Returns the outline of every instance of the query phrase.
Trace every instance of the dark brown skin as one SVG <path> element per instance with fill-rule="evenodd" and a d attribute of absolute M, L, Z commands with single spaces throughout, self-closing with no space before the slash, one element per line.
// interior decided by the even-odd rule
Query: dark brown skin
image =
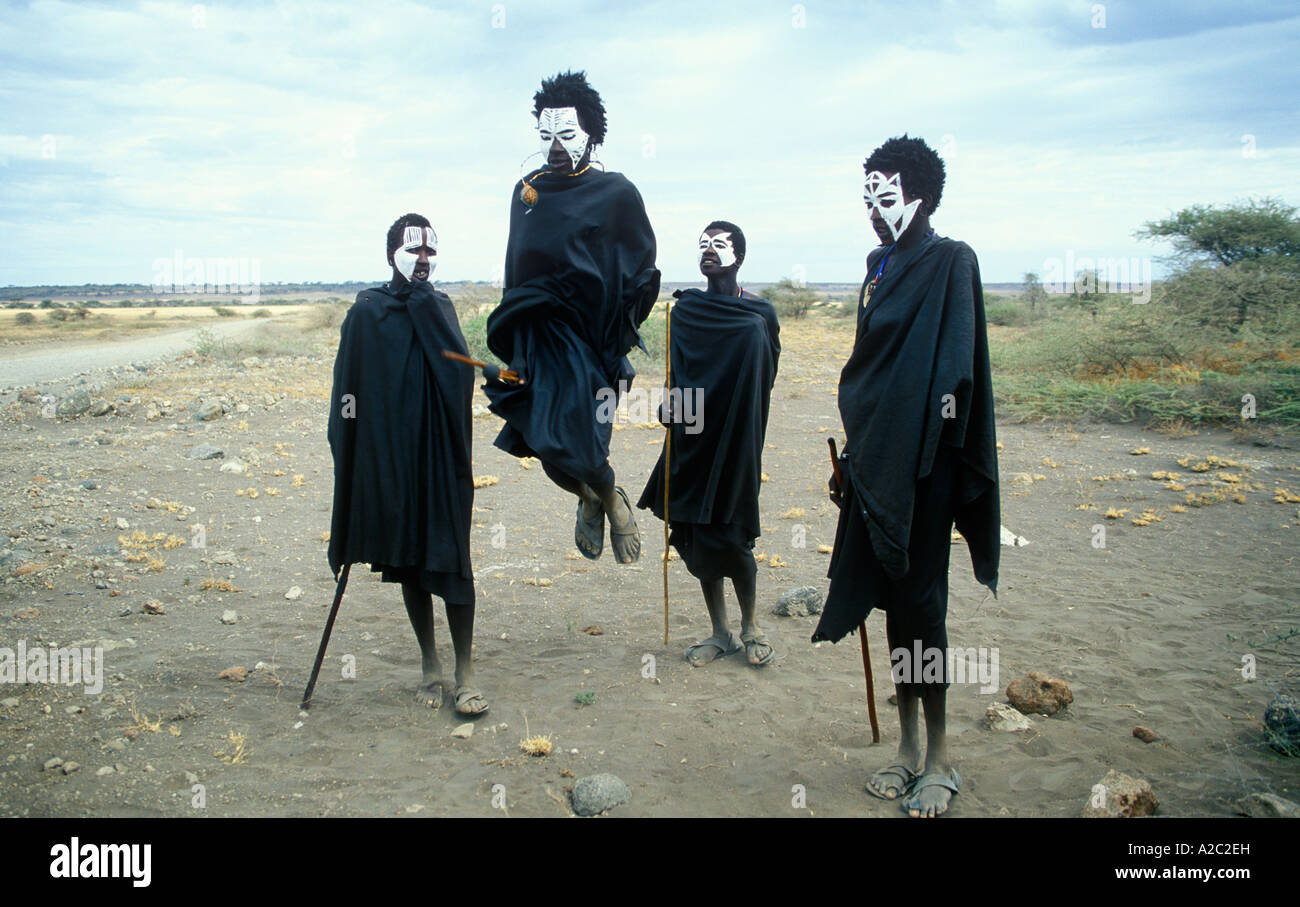
<path fill-rule="evenodd" d="M 725 296 L 741 296 L 738 282 L 738 270 L 744 258 L 738 253 L 736 262 L 729 267 L 723 267 L 716 252 L 708 248 L 703 254 L 700 263 L 700 272 L 707 279 L 709 293 Z M 745 577 L 739 580 L 733 578 L 733 587 L 741 610 L 742 626 L 742 640 L 754 635 L 762 636 L 762 630 L 756 619 L 756 584 L 753 578 Z M 726 638 L 729 633 L 726 611 L 724 581 L 720 579 L 712 582 L 701 581 L 701 587 L 712 625 L 712 636 Z M 702 645 L 691 654 L 689 662 L 696 667 L 709 663 L 723 652 L 717 645 Z M 750 663 L 759 662 L 771 653 L 771 646 L 764 643 L 758 643 L 746 651 Z M 719 227 L 704 231 L 710 237 L 727 232 Z M 665 401 L 665 417 L 672 419 L 671 407 Z"/>
<path fill-rule="evenodd" d="M 418 250 L 419 254 L 416 266 L 412 274 L 412 279 L 427 281 L 431 272 L 431 261 L 436 258 L 437 252 L 426 243 Z M 396 268 L 394 262 L 394 253 L 390 250 L 387 259 L 392 269 L 392 286 L 400 287 L 409 282 Z"/>
<path fill-rule="evenodd" d="M 407 612 L 421 650 L 422 681 L 417 693 L 418 700 L 436 709 L 441 707 L 446 692 L 441 664 L 436 651 L 432 597 L 416 584 L 402 583 L 402 593 Z M 472 654 L 472 640 L 475 612 L 475 605 L 446 602 L 445 608 L 455 656 L 455 683 L 457 692 L 472 688 L 473 677 Z M 412 280 L 427 281 L 431 272 L 431 263 L 438 253 L 426 243 L 419 249 L 416 266 L 412 273 Z M 486 712 L 488 705 L 481 695 L 477 697 L 463 697 L 465 701 L 456 707 L 461 715 L 472 716 Z M 409 282 L 396 268 L 391 250 L 387 259 L 392 269 L 392 286 L 401 287 Z"/>
<path fill-rule="evenodd" d="M 937 773 L 948 774 L 950 767 L 946 735 L 946 689 L 941 687 L 927 688 L 923 697 L 906 692 L 904 687 L 896 686 L 901 732 L 896 761 L 916 770 L 921 761 L 918 717 L 924 711 L 926 727 L 926 751 L 922 774 Z M 896 243 L 879 210 L 870 209 L 873 230 L 885 247 L 894 245 L 897 252 L 909 249 L 931 232 L 928 200 L 923 200 L 920 208 Z M 916 807 L 909 810 L 911 817 L 935 818 L 947 810 L 952 792 L 940 787 L 932 786 L 924 789 L 916 797 Z M 901 795 L 901 778 L 896 774 L 883 769 L 873 774 L 868 783 L 873 790 L 889 799 L 895 799 Z M 905 178 L 903 184 L 903 204 L 909 204 L 919 197 L 909 194 Z M 836 491 L 832 492 L 832 501 L 840 506 Z M 895 175 L 893 171 L 881 171 L 888 179 Z M 832 478 L 832 489 L 837 488 Z"/>
<path fill-rule="evenodd" d="M 928 200 L 923 200 L 922 204 L 897 243 L 896 252 L 905 250 L 930 233 L 930 209 Z M 870 209 L 870 213 L 873 229 L 883 245 L 887 247 L 894 244 L 894 239 L 887 225 L 877 209 Z M 903 196 L 904 204 L 908 204 L 920 197 L 909 194 L 905 179 L 903 185 Z M 892 171 L 880 171 L 888 178 L 892 178 L 896 173 Z"/>

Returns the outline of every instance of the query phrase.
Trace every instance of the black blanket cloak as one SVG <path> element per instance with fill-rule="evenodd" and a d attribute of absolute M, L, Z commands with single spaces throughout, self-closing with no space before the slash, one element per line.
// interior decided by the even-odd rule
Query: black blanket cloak
<path fill-rule="evenodd" d="M 758 503 L 761 481 L 761 459 L 769 411 L 770 395 L 777 373 L 780 351 L 778 319 L 770 302 L 751 296 L 722 296 L 695 289 L 675 292 L 678 301 L 671 309 L 671 347 L 672 387 L 686 393 L 698 388 L 702 393 L 703 410 L 697 413 L 699 431 L 679 421 L 670 427 L 672 434 L 669 513 L 671 523 L 737 524 L 749 540 L 761 535 Z M 637 505 L 663 519 L 664 457 L 662 451 Z"/>
<path fill-rule="evenodd" d="M 469 533 L 473 493 L 471 465 L 473 371 L 440 355 L 444 349 L 468 353 L 451 300 L 421 280 L 400 287 L 384 286 L 362 291 L 344 319 L 334 370 L 328 433 L 334 464 L 334 494 L 328 560 L 336 576 L 343 565 L 358 562 L 449 575 L 472 584 Z"/>
<path fill-rule="evenodd" d="M 642 345 L 638 329 L 658 297 L 660 274 L 655 267 L 656 243 L 640 194 L 622 174 L 590 170 L 578 176 L 539 175 L 527 178 L 539 195 L 532 209 L 520 200 L 521 183 L 514 186 L 502 301 L 487 320 L 487 342 L 492 352 L 526 379 L 522 387 L 489 381 L 485 386 L 491 410 L 507 422 L 494 443 L 515 456 L 534 456 L 587 484 L 606 482 L 611 423 L 597 418 L 597 393 L 605 387 L 621 395 L 636 374 L 626 357 L 631 348 Z"/>
<path fill-rule="evenodd" d="M 996 592 L 1000 547 L 1000 519 L 995 425 L 982 287 L 976 256 L 966 243 L 932 236 L 893 257 L 869 300 L 860 295 L 855 347 L 840 376 L 838 400 L 847 440 L 843 465 L 849 472 L 850 497 L 842 506 L 858 508 L 867 526 L 872 552 L 888 578 L 899 579 L 909 571 L 909 542 L 917 482 L 929 476 L 940 443 L 955 450 L 953 514 L 957 528 L 967 540 L 976 579 Z M 814 638 L 839 638 L 844 627 L 829 627 L 826 613 Z M 868 282 L 885 251 L 882 247 L 868 257 Z"/>

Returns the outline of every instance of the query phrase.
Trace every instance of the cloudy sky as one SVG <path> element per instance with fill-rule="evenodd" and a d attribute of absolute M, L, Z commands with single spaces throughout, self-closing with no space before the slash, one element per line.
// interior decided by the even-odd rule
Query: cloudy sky
<path fill-rule="evenodd" d="M 583 68 L 606 101 L 610 134 L 597 156 L 639 186 L 656 233 L 665 280 L 694 280 L 697 234 L 714 217 L 735 221 L 746 230 L 750 250 L 741 280 L 857 281 L 874 239 L 861 201 L 862 159 L 883 139 L 906 132 L 926 139 L 944 154 L 949 180 L 933 225 L 977 250 L 986 281 L 1013 281 L 1066 260 L 1152 258 L 1168 251 L 1131 236 L 1142 223 L 1189 205 L 1273 194 L 1300 205 L 1299 7 L 1290 0 L 1211 2 L 1005 0 L 1001 2 L 590 2 L 297 2 L 0 3 L 0 285 L 151 282 L 158 260 L 176 257 L 256 259 L 262 281 L 383 280 L 385 229 L 410 209 L 430 216 L 441 238 L 437 279 L 494 279 L 502 269 L 510 195 L 524 158 L 537 148 L 530 98 L 543 75 Z"/>

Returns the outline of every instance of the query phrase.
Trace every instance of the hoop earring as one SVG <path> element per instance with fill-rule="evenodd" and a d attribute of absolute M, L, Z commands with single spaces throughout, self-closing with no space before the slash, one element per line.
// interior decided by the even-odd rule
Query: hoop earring
<path fill-rule="evenodd" d="M 589 162 L 589 166 L 598 166 L 601 172 L 607 172 L 602 160 L 597 157 L 595 149 L 593 147 Z"/>
<path fill-rule="evenodd" d="M 541 156 L 544 153 L 539 150 L 527 156 L 521 161 L 520 168 L 520 176 L 521 178 L 528 173 L 532 172 L 532 169 L 541 169 L 539 168 L 534 168 L 526 170 L 524 169 L 524 165 L 533 157 Z"/>

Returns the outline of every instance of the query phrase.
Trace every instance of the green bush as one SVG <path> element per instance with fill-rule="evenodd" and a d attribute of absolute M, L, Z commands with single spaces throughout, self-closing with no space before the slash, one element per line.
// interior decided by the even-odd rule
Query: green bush
<path fill-rule="evenodd" d="M 216 315 L 223 318 L 238 317 L 238 313 L 231 308 L 223 306 L 211 306 Z"/>
<path fill-rule="evenodd" d="M 32 312 L 26 311 L 21 311 L 15 317 L 15 324 L 25 326 L 33 324 L 37 321 L 36 317 Z"/>
<path fill-rule="evenodd" d="M 1017 302 L 999 302 L 990 305 L 986 304 L 985 311 L 987 323 L 1005 326 L 1022 326 L 1029 323 L 1029 311 L 1027 307 Z"/>

